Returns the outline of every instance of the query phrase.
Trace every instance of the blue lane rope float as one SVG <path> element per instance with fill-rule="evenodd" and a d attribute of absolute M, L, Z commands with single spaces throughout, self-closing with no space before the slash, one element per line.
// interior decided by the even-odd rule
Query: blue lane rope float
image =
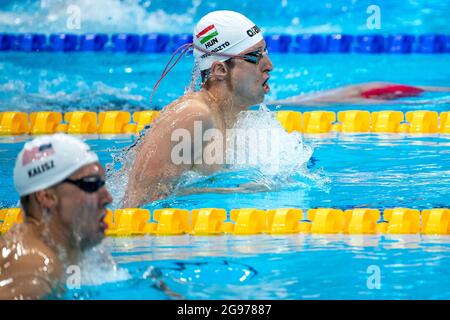
<path fill-rule="evenodd" d="M 378 34 L 357 35 L 341 34 L 300 34 L 296 35 L 271 33 L 264 36 L 269 52 L 280 53 L 314 54 L 323 53 L 400 54 L 437 54 L 450 53 L 450 35 L 442 34 L 423 34 L 419 35 L 405 34 L 390 34 L 386 35 Z M 98 33 L 85 34 L 79 35 L 67 33 L 58 33 L 47 35 L 36 33 L 13 34 L 9 33 L 0 33 L 0 51 L 47 52 L 84 52 L 88 51 L 97 52 L 148 53 L 168 53 L 185 44 L 192 43 L 192 34 L 185 33 L 172 35 L 161 33 L 136 34 L 126 33 L 121 33 L 109 35 Z"/>

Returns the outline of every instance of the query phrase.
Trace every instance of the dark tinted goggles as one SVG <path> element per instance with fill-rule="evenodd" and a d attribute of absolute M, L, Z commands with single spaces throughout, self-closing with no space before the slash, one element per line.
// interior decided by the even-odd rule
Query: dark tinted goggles
<path fill-rule="evenodd" d="M 77 186 L 79 188 L 84 191 L 88 193 L 92 193 L 96 192 L 106 184 L 105 180 L 98 176 L 87 176 L 89 177 L 84 177 L 80 179 L 75 180 L 67 179 L 63 180 L 62 182 L 70 183 Z"/>
<path fill-rule="evenodd" d="M 260 48 L 256 50 L 251 52 L 245 53 L 247 54 L 240 55 L 241 59 L 242 59 L 250 63 L 252 63 L 258 65 L 261 59 L 263 58 L 264 54 L 268 54 L 267 48 Z"/>

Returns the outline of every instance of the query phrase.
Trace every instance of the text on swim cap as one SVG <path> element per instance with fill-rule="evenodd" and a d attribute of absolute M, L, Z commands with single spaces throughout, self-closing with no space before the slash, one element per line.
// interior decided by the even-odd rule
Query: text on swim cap
<path fill-rule="evenodd" d="M 229 46 L 230 44 L 227 40 L 226 42 L 216 48 L 210 51 L 213 52 L 217 52 L 222 50 Z M 207 57 L 211 55 L 211 53 L 206 53 L 201 56 L 202 59 Z"/>
<path fill-rule="evenodd" d="M 205 47 L 208 48 L 217 43 L 218 43 L 218 39 L 217 38 L 213 38 L 213 39 L 207 42 L 206 41 Z"/>
<path fill-rule="evenodd" d="M 259 27 L 255 25 L 256 26 L 254 26 L 250 29 L 246 31 L 249 36 L 252 37 L 257 34 L 261 32 L 260 28 Z"/>
<path fill-rule="evenodd" d="M 47 162 L 44 163 L 36 167 L 32 168 L 29 171 L 28 169 L 28 174 L 29 178 L 31 178 L 42 173 L 51 169 L 54 168 L 54 163 L 52 159 L 51 161 Z"/>

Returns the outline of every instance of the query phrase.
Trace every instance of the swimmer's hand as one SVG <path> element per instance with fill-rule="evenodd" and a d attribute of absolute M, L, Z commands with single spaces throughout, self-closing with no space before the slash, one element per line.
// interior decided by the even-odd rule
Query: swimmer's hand
<path fill-rule="evenodd" d="M 184 300 L 185 298 L 185 297 L 171 290 L 162 280 L 159 280 L 155 282 L 155 286 L 166 294 L 172 298 L 179 300 Z"/>
<path fill-rule="evenodd" d="M 162 276 L 161 270 L 151 266 L 144 275 L 144 279 L 150 278 L 151 282 L 152 282 L 152 286 L 162 291 L 170 297 L 176 299 L 180 299 L 178 300 L 186 299 L 182 295 L 172 291 L 162 279 L 161 280 Z"/>

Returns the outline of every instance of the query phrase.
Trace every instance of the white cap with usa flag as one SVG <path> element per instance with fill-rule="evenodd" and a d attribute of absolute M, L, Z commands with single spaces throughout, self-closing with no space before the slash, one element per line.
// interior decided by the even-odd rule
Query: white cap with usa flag
<path fill-rule="evenodd" d="M 64 134 L 56 134 L 38 137 L 26 143 L 16 159 L 14 170 L 14 184 L 17 191 L 21 197 L 53 186 L 66 179 L 82 167 L 88 164 L 99 162 L 98 157 L 90 148 L 87 144 L 75 137 Z"/>
<path fill-rule="evenodd" d="M 232 11 L 221 10 L 209 13 L 202 18 L 200 20 L 195 27 L 193 36 L 195 46 L 212 53 L 224 53 L 236 55 L 253 46 L 263 39 L 262 33 L 258 26 L 242 14 Z M 194 48 L 194 54 L 195 60 L 198 64 L 201 71 L 209 69 L 215 61 L 224 61 L 230 58 L 207 53 Z"/>

